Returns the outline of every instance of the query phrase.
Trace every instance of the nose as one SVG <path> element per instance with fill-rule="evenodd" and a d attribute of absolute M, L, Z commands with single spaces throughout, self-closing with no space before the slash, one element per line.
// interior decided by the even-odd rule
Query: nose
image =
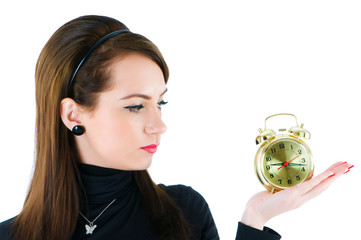
<path fill-rule="evenodd" d="M 154 134 L 161 135 L 166 132 L 167 128 L 164 122 L 162 120 L 161 115 L 158 111 L 158 113 L 154 113 L 150 120 L 147 124 L 145 131 L 147 134 L 154 135 Z"/>

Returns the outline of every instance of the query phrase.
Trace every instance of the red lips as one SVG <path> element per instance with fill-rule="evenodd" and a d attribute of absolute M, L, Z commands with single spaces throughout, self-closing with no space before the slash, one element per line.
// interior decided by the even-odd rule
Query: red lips
<path fill-rule="evenodd" d="M 153 144 L 139 148 L 142 149 L 148 152 L 149 153 L 155 153 L 157 150 L 157 148 L 159 144 Z"/>

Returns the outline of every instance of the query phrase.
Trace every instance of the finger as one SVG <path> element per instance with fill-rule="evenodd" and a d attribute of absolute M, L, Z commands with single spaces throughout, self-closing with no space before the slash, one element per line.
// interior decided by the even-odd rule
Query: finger
<path fill-rule="evenodd" d="M 327 169 L 327 170 L 320 174 L 305 182 L 297 186 L 296 187 L 302 197 L 305 193 L 306 194 L 323 181 L 331 176 L 335 175 L 334 174 L 334 173 L 331 169 Z"/>
<path fill-rule="evenodd" d="M 335 173 L 336 177 L 342 176 L 345 173 L 350 169 L 354 166 L 353 165 L 349 163 L 345 162 L 343 164 L 336 166 L 331 170 Z"/>
<path fill-rule="evenodd" d="M 322 193 L 327 189 L 329 188 L 329 187 L 333 182 L 333 180 L 329 179 L 327 179 L 321 182 L 316 186 L 306 193 L 301 197 L 301 201 L 304 203 L 316 197 Z"/>
<path fill-rule="evenodd" d="M 347 164 L 347 162 L 337 162 L 335 163 L 329 167 L 326 171 L 328 170 L 331 171 L 335 168 L 344 164 Z"/>
<path fill-rule="evenodd" d="M 330 169 L 334 174 L 331 175 L 331 177 L 328 177 L 322 181 L 305 194 L 302 196 L 302 200 L 305 202 L 319 195 L 327 189 L 337 178 L 341 176 L 349 170 L 353 165 L 346 162 L 341 163 L 343 164 L 335 164 L 325 171 L 328 172 Z"/>
<path fill-rule="evenodd" d="M 329 167 L 327 170 L 313 178 L 302 184 L 294 188 L 299 188 L 295 190 L 300 192 L 298 193 L 301 193 L 301 196 L 305 194 L 306 194 L 323 181 L 327 179 L 337 173 L 339 174 L 342 170 L 343 169 L 347 168 L 348 164 L 345 162 L 337 162 Z M 341 168 L 339 168 L 343 166 L 345 167 Z"/>

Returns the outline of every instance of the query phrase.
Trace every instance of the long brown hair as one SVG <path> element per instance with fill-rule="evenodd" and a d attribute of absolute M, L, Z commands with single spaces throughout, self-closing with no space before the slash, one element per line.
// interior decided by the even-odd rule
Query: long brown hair
<path fill-rule="evenodd" d="M 70 92 L 68 88 L 69 80 L 77 65 L 86 52 L 101 38 L 107 34 L 116 30 L 127 29 L 125 25 L 114 19 L 101 16 L 82 16 L 67 23 L 57 30 L 45 45 L 39 57 L 36 67 L 36 163 L 33 177 L 23 209 L 16 219 L 13 227 L 14 239 L 25 240 L 66 240 L 71 238 L 76 226 L 80 204 L 80 184 L 77 163 L 79 159 L 73 135 L 61 121 L 60 112 L 60 101 L 66 97 L 71 97 L 79 104 L 91 109 L 96 106 L 98 94 L 109 87 L 109 64 L 117 56 L 131 52 L 138 52 L 148 57 L 158 64 L 163 72 L 165 82 L 167 83 L 169 74 L 167 65 L 162 55 L 156 46 L 142 35 L 131 33 L 124 33 L 109 39 L 95 50 L 79 70 Z M 164 190 L 154 183 L 146 170 L 135 172 L 135 178 L 141 194 L 146 213 L 159 239 L 170 239 L 174 236 L 178 239 L 187 239 L 189 231 L 186 221 L 180 209 Z"/>

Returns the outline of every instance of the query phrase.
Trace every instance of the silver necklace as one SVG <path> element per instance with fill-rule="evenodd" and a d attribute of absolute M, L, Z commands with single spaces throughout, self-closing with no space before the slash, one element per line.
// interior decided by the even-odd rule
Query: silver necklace
<path fill-rule="evenodd" d="M 94 225 L 94 222 L 109 208 L 116 200 L 115 198 L 113 201 L 109 203 L 105 209 L 92 221 L 88 220 L 79 210 L 79 214 L 90 224 L 85 224 L 86 234 L 92 234 L 95 229 L 97 226 L 98 225 Z"/>

